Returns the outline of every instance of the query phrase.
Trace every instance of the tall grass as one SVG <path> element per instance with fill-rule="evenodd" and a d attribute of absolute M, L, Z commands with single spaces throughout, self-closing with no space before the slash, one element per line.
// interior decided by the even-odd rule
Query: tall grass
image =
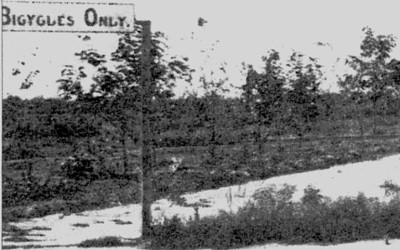
<path fill-rule="evenodd" d="M 220 213 L 217 217 L 191 221 L 185 224 L 176 217 L 166 220 L 162 224 L 154 226 L 154 236 L 152 241 L 151 248 L 156 249 L 164 248 L 169 249 L 219 248 L 237 247 L 272 242 L 277 242 L 293 244 L 309 243 L 332 244 L 361 240 L 378 239 L 387 236 L 394 238 L 400 237 L 400 198 L 395 196 L 389 203 L 382 203 L 374 198 L 367 198 L 361 193 L 355 198 L 344 197 L 334 201 L 320 195 L 319 190 L 309 187 L 305 189 L 305 194 L 300 202 L 291 202 L 292 195 L 295 190 L 293 186 L 288 186 L 278 191 L 273 187 L 258 191 L 253 197 L 254 201 L 250 202 L 237 213 Z"/>

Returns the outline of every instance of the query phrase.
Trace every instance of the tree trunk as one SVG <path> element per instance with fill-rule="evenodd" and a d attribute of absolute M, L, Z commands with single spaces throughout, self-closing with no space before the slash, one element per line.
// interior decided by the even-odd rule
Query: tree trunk
<path fill-rule="evenodd" d="M 125 129 L 123 129 L 122 133 L 121 144 L 122 142 L 123 164 L 123 173 L 125 176 L 128 172 L 128 159 L 126 137 L 126 133 Z"/>
<path fill-rule="evenodd" d="M 214 126 L 213 125 L 211 138 L 210 145 L 210 150 L 209 148 L 210 157 L 212 164 L 215 164 L 216 162 L 216 157 L 217 159 L 216 152 L 216 140 L 215 142 L 216 135 Z"/>
<path fill-rule="evenodd" d="M 364 125 L 363 116 L 362 103 L 359 104 L 359 109 L 357 113 L 357 117 L 359 125 L 360 131 L 360 137 L 364 137 Z"/>
<path fill-rule="evenodd" d="M 263 163 L 262 165 L 263 159 L 263 142 L 261 130 L 262 126 L 261 121 L 262 120 L 258 119 L 257 126 L 256 139 L 258 155 L 258 165 L 260 168 L 261 170 Z"/>
<path fill-rule="evenodd" d="M 215 110 L 218 104 L 215 96 L 213 94 L 211 97 L 211 120 L 210 118 L 211 124 L 210 128 L 211 130 L 211 137 L 209 142 L 210 146 L 209 144 L 210 163 L 215 166 L 218 160 L 217 157 L 216 149 L 217 151 L 217 138 L 216 140 L 217 134 L 217 126 L 216 122 L 217 122 L 216 114 L 216 110 Z"/>
<path fill-rule="evenodd" d="M 377 132 L 377 120 L 379 119 L 378 116 L 379 112 L 378 109 L 377 100 L 375 101 L 373 101 L 373 105 L 372 120 L 373 125 L 372 130 L 372 134 L 376 134 Z"/>

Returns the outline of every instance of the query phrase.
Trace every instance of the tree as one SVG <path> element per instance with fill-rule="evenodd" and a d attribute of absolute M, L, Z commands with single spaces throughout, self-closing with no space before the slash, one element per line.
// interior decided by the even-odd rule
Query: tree
<path fill-rule="evenodd" d="M 389 63 L 388 66 L 389 71 L 390 69 L 390 77 L 393 82 L 393 85 L 396 87 L 400 86 L 400 61 L 396 59 L 392 59 Z M 397 88 L 397 91 L 399 92 L 399 88 Z"/>
<path fill-rule="evenodd" d="M 262 128 L 266 126 L 270 134 L 272 126 L 277 123 L 280 118 L 284 92 L 284 81 L 281 74 L 281 68 L 278 63 L 280 57 L 277 51 L 272 50 L 269 55 L 262 58 L 265 64 L 264 73 L 258 73 L 250 66 L 248 71 L 245 85 L 242 86 L 243 92 L 243 98 L 244 98 L 247 111 L 252 115 L 252 123 L 256 125 L 256 131 L 253 131 L 253 135 L 258 149 L 258 161 L 260 168 L 262 163 L 263 147 L 266 136 L 263 136 Z"/>
<path fill-rule="evenodd" d="M 391 114 L 395 114 L 399 115 L 400 114 L 398 108 L 400 105 L 400 61 L 396 59 L 392 59 L 388 65 L 389 69 L 390 79 L 391 80 L 393 84 L 392 95 L 388 96 L 391 97 L 387 100 L 388 106 L 389 104 L 388 110 Z"/>
<path fill-rule="evenodd" d="M 204 103 L 205 110 L 204 115 L 204 121 L 206 130 L 209 132 L 208 145 L 208 149 L 210 157 L 208 162 L 211 166 L 215 166 L 218 162 L 220 160 L 217 156 L 217 145 L 222 142 L 218 138 L 221 132 L 221 121 L 223 121 L 224 114 L 221 99 L 223 98 L 223 94 L 227 91 L 224 87 L 225 80 L 213 81 L 215 80 L 207 81 L 203 76 L 200 80 L 202 81 L 202 87 L 206 93 L 202 99 Z"/>
<path fill-rule="evenodd" d="M 384 113 L 387 109 L 387 97 L 393 94 L 393 92 L 397 87 L 397 92 L 399 87 L 392 77 L 390 60 L 390 53 L 396 45 L 393 35 L 375 35 L 371 28 L 367 27 L 363 28 L 365 35 L 360 47 L 361 51 L 360 56 L 350 56 L 346 62 L 355 72 L 355 74 L 349 75 L 345 75 L 343 80 L 339 82 L 340 85 L 348 96 L 358 103 L 360 106 L 370 104 L 372 105 L 373 115 L 377 116 L 380 111 Z M 374 117 L 373 120 L 373 132 L 376 132 L 376 118 Z"/>
<path fill-rule="evenodd" d="M 188 68 L 185 62 L 175 57 L 168 57 L 165 52 L 166 45 L 161 32 L 150 33 L 150 22 L 145 21 L 138 24 L 133 34 L 125 34 L 120 37 L 117 50 L 111 54 L 111 60 L 117 63 L 115 67 L 107 67 L 105 56 L 93 50 L 77 53 L 81 60 L 95 66 L 97 71 L 93 78 L 93 83 L 88 91 L 84 91 L 80 79 L 86 75 L 80 76 L 83 68 L 79 68 L 75 74 L 60 79 L 60 92 L 66 98 L 90 101 L 103 106 L 108 106 L 113 112 L 107 116 L 103 116 L 104 120 L 113 121 L 121 130 L 121 138 L 126 135 L 126 130 L 130 127 L 129 118 L 136 110 L 143 119 L 139 119 L 141 128 L 143 132 L 142 154 L 143 164 L 143 181 L 143 188 L 147 193 L 143 195 L 143 237 L 148 238 L 151 234 L 151 212 L 150 207 L 152 200 L 150 192 L 152 173 L 155 163 L 155 153 L 156 139 L 159 129 L 157 125 L 162 116 L 163 112 L 159 109 L 163 99 L 167 99 L 173 96 L 172 88 L 177 79 L 190 80 Z"/>
<path fill-rule="evenodd" d="M 321 67 L 314 58 L 308 58 L 310 59 L 306 65 L 303 53 L 294 52 L 291 56 L 288 65 L 290 69 L 287 74 L 287 79 L 289 83 L 289 88 L 286 99 L 288 114 L 288 120 L 290 127 L 300 138 L 300 142 L 304 135 L 312 129 L 312 125 L 318 115 L 317 100 L 319 96 L 319 86 L 321 82 L 322 76 L 320 69 Z"/>

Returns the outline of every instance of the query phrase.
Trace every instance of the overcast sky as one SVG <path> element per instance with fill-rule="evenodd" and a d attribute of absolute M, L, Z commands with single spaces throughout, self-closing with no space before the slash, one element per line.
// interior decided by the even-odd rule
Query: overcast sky
<path fill-rule="evenodd" d="M 284 61 L 294 49 L 319 59 L 327 78 L 322 88 L 332 91 L 337 90 L 335 75 L 343 73 L 343 60 L 348 54 L 358 55 L 363 33 L 362 28 L 369 25 L 377 34 L 392 34 L 400 38 L 399 16 L 400 4 L 399 0 L 359 0 L 337 0 L 333 1 L 315 0 L 239 0 L 139 0 L 135 2 L 136 20 L 150 20 L 152 24 L 152 31 L 161 31 L 166 34 L 171 49 L 170 54 L 180 54 L 189 58 L 191 66 L 197 70 L 196 80 L 201 74 L 209 75 L 211 69 L 215 69 L 225 62 L 230 83 L 237 86 L 243 83 L 244 78 L 241 69 L 242 62 L 254 65 L 258 70 L 262 65 L 261 56 L 266 55 L 268 50 L 274 49 L 280 52 Z M 91 39 L 86 41 L 81 38 L 85 35 L 73 34 L 21 33 L 3 32 L 3 96 L 16 95 L 26 98 L 37 96 L 52 97 L 57 96 L 57 85 L 55 81 L 60 78 L 60 73 L 63 65 L 75 65 L 79 63 L 73 54 L 87 48 L 94 48 L 103 53 L 108 54 L 116 48 L 118 36 L 114 34 L 101 34 L 91 35 Z M 34 85 L 28 90 L 19 90 L 21 83 L 31 70 L 40 70 L 34 80 Z M 180 82 L 177 93 L 182 93 L 188 86 Z M 197 21 L 200 16 L 208 22 L 200 28 Z M 400 46 L 391 54 L 396 58 L 400 58 Z M 13 69 L 19 68 L 22 74 L 12 75 Z M 317 45 L 324 42 L 325 46 Z"/>

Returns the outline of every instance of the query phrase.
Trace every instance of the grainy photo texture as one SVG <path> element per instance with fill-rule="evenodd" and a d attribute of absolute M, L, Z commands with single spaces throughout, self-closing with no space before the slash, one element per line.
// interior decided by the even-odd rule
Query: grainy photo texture
<path fill-rule="evenodd" d="M 2 249 L 270 249 L 400 249 L 400 63 L 398 2 L 394 0 L 378 1 L 256 0 L 252 1 L 118 0 L 2 0 Z"/>

